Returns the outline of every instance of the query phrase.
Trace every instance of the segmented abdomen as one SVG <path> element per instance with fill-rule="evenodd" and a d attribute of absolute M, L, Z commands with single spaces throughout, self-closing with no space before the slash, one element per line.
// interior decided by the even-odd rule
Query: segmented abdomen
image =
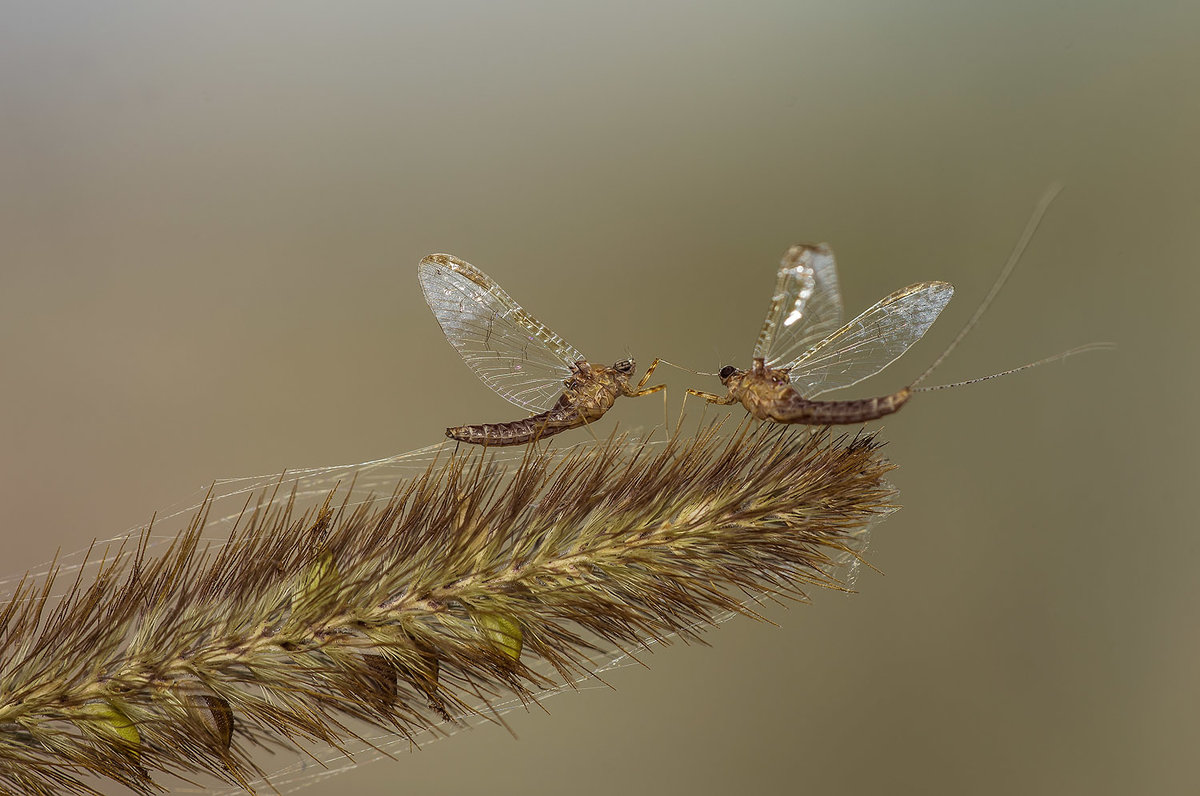
<path fill-rule="evenodd" d="M 809 401 L 794 393 L 772 407 L 770 414 L 772 419 L 783 423 L 813 425 L 831 425 L 854 424 L 870 421 L 898 411 L 911 396 L 911 392 L 907 387 L 893 394 L 874 398 L 842 401 Z"/>
<path fill-rule="evenodd" d="M 504 423 L 469 425 L 447 428 L 446 433 L 447 437 L 463 442 L 488 446 L 505 446 L 526 444 L 535 440 L 551 436 L 584 424 L 584 418 L 576 411 L 556 408 L 524 419 Z"/>

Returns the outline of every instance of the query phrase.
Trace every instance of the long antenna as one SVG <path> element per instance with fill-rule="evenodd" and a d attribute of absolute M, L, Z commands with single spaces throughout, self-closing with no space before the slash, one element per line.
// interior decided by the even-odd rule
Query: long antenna
<path fill-rule="evenodd" d="M 909 387 L 914 387 L 926 379 L 950 354 L 978 322 L 1002 288 L 1026 250 L 1050 205 L 1064 187 L 1063 183 L 1055 182 L 1048 188 L 1039 201 L 1003 268 L 986 296 L 971 317 L 944 351 Z M 1078 349 L 1065 354 L 1078 353 Z"/>

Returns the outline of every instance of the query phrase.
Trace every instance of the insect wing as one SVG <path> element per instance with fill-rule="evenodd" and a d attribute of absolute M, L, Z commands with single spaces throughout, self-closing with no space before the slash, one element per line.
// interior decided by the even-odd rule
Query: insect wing
<path fill-rule="evenodd" d="M 790 382 L 803 397 L 811 399 L 823 393 L 853 385 L 881 371 L 897 359 L 925 334 L 952 297 L 954 288 L 946 282 L 922 282 L 899 290 L 886 297 L 817 344 L 794 365 L 790 373 Z"/>
<path fill-rule="evenodd" d="M 833 253 L 826 244 L 813 245 L 799 244 L 788 249 L 781 262 L 775 291 L 754 350 L 754 357 L 764 359 L 769 367 L 781 367 L 791 363 L 839 327 L 844 316 Z"/>
<path fill-rule="evenodd" d="M 529 314 L 483 272 L 466 262 L 447 254 L 433 254 L 424 258 L 417 269 L 426 300 L 448 340 L 482 381 L 510 402 L 535 413 L 549 409 L 563 390 L 563 382 L 571 373 L 570 366 L 585 357 Z"/>

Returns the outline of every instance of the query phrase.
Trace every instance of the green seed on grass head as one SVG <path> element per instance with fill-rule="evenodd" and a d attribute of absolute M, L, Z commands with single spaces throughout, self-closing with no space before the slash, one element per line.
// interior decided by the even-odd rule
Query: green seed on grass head
<path fill-rule="evenodd" d="M 136 753 L 140 747 L 141 737 L 135 725 L 123 711 L 106 701 L 83 704 L 76 712 L 75 720 L 78 725 L 99 735 L 130 752 Z"/>
<path fill-rule="evenodd" d="M 517 621 L 510 616 L 498 613 L 480 613 L 473 616 L 476 625 L 487 639 L 509 657 L 516 661 L 520 659 L 523 641 L 523 632 Z"/>

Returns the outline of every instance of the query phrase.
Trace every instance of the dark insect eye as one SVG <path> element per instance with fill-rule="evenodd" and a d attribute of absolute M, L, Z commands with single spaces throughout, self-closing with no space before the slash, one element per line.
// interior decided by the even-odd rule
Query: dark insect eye
<path fill-rule="evenodd" d="M 727 365 L 722 368 L 719 373 L 719 378 L 723 381 L 727 380 L 735 371 L 737 369 L 731 365 Z"/>
<path fill-rule="evenodd" d="M 617 363 L 615 369 L 627 374 L 632 373 L 635 369 L 635 363 L 631 358 Z"/>

